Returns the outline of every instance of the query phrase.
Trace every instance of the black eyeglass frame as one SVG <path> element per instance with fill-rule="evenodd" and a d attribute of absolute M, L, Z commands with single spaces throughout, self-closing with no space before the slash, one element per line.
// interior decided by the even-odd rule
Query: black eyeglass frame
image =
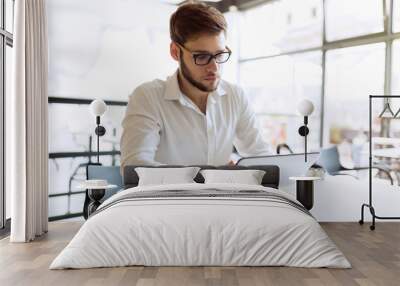
<path fill-rule="evenodd" d="M 228 48 L 230 47 L 225 46 L 225 49 L 228 51 L 219 52 L 213 55 L 214 54 L 206 53 L 194 52 L 188 49 L 182 45 L 178 43 L 176 43 L 178 46 L 192 54 L 193 59 L 195 64 L 199 66 L 203 66 L 208 65 L 211 61 L 212 59 L 216 60 L 214 61 L 219 64 L 226 63 L 229 59 L 232 53 L 232 51 Z M 205 56 L 205 55 L 209 56 L 209 58 L 207 62 L 203 64 L 199 64 L 197 61 L 198 57 L 201 56 Z M 222 54 L 228 54 L 228 57 L 223 61 L 218 61 L 217 57 Z"/>

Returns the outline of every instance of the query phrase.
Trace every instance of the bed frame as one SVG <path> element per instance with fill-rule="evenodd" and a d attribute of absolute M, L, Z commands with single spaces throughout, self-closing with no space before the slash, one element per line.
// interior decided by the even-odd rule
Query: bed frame
<path fill-rule="evenodd" d="M 251 169 L 262 170 L 267 171 L 262 180 L 262 185 L 266 187 L 279 188 L 279 167 L 275 165 L 265 165 L 243 166 L 231 166 L 223 165 L 225 166 L 195 165 L 203 169 L 234 170 L 246 170 Z M 138 167 L 161 168 L 169 168 L 184 167 L 180 165 L 147 166 L 131 165 L 133 166 L 126 166 L 124 169 L 124 173 L 123 180 L 125 189 L 128 188 L 135 187 L 138 185 L 139 179 L 138 175 L 134 169 Z M 200 173 L 200 171 L 194 180 L 198 183 L 204 183 L 204 179 Z"/>
<path fill-rule="evenodd" d="M 108 183 L 117 185 L 116 189 L 111 189 L 106 192 L 103 190 L 93 191 L 89 193 L 87 189 L 85 199 L 83 210 L 84 218 L 87 219 L 91 213 L 93 213 L 101 203 L 103 201 L 121 189 L 125 189 L 138 186 L 139 178 L 135 170 L 136 167 L 166 168 L 179 167 L 184 167 L 181 165 L 145 166 L 141 165 L 137 165 L 125 166 L 123 179 L 120 174 L 120 166 L 114 166 L 88 165 L 87 168 L 87 179 L 106 179 Z M 262 180 L 262 185 L 267 187 L 278 188 L 280 175 L 279 167 L 275 165 L 234 166 L 214 166 L 206 165 L 202 166 L 196 165 L 202 169 L 236 170 L 257 169 L 267 171 Z M 204 177 L 199 173 L 194 180 L 198 183 L 204 183 Z"/>

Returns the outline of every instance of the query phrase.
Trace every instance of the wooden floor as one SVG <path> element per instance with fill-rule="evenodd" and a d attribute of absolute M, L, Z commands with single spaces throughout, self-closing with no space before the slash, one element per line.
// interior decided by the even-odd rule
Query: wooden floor
<path fill-rule="evenodd" d="M 0 241 L 0 285 L 51 285 L 55 286 L 64 285 L 72 286 L 79 285 L 165 285 L 169 286 L 188 285 L 253 285 L 257 286 L 266 285 L 382 285 L 386 286 L 395 285 L 400 285 L 400 223 L 384 222 L 379 222 L 375 231 L 370 231 L 367 225 L 360 226 L 356 223 L 323 223 L 323 227 L 349 260 L 354 268 L 348 270 L 336 269 L 314 269 L 279 267 L 131 267 L 78 270 L 48 270 L 49 264 L 63 248 L 81 226 L 81 222 L 58 222 L 50 224 L 49 234 L 29 244 L 10 244 L 7 238 Z"/>

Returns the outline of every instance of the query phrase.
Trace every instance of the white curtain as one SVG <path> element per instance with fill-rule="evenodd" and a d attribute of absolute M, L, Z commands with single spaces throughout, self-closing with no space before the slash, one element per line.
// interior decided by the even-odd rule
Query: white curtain
<path fill-rule="evenodd" d="M 11 192 L 11 231 L 10 242 L 26 242 L 30 241 L 46 232 L 48 228 L 48 136 L 47 131 L 48 117 L 47 104 L 48 100 L 47 89 L 48 67 L 47 24 L 45 0 L 16 0 L 14 11 L 14 48 L 13 90 L 9 104 L 10 108 L 6 114 L 8 122 L 7 137 L 7 144 L 6 148 L 8 155 L 9 176 Z"/>

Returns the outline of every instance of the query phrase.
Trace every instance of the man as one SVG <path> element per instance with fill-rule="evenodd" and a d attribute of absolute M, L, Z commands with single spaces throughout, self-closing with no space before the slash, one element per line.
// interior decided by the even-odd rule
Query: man
<path fill-rule="evenodd" d="M 228 163 L 234 146 L 243 157 L 269 154 L 268 145 L 262 140 L 255 116 L 242 90 L 236 86 L 221 79 L 222 65 L 229 59 L 231 52 L 226 45 L 226 35 L 227 25 L 223 15 L 213 7 L 199 3 L 190 3 L 179 7 L 170 19 L 170 54 L 179 64 L 178 70 L 165 81 L 157 80 L 143 84 L 136 89 L 130 97 L 125 117 L 122 123 L 123 131 L 121 142 L 121 167 L 134 164 L 152 165 L 167 164 L 185 165 L 196 164 L 222 165 Z"/>

